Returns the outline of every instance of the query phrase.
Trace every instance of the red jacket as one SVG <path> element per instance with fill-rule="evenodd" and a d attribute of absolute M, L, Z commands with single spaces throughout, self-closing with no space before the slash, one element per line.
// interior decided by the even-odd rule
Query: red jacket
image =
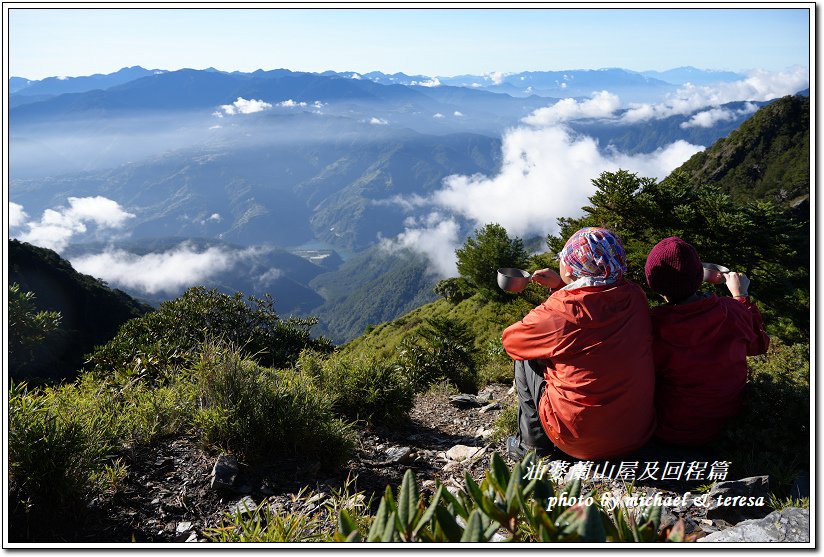
<path fill-rule="evenodd" d="M 652 317 L 654 336 L 653 349 L 656 367 L 656 409 L 658 425 L 655 435 L 667 442 L 684 445 L 705 444 L 717 438 L 726 419 L 739 413 L 741 395 L 747 379 L 747 367 L 746 356 L 766 353 L 770 340 L 764 330 L 761 316 L 756 306 L 746 298 L 734 299 L 713 294 L 704 299 L 683 305 L 666 305 L 653 308 Z"/>
<path fill-rule="evenodd" d="M 547 384 L 538 409 L 542 424 L 553 443 L 569 455 L 582 459 L 597 459 L 622 455 L 642 446 L 654 432 L 654 372 L 651 346 L 652 336 L 647 299 L 640 287 L 626 280 L 613 285 L 556 291 L 542 304 L 531 311 L 523 320 L 508 327 L 503 334 L 503 346 L 512 358 L 520 360 L 548 359 L 548 366 L 544 374 Z"/>

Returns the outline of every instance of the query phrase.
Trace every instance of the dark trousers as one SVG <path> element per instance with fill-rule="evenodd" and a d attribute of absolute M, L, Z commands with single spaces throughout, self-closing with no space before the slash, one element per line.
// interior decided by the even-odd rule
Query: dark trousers
<path fill-rule="evenodd" d="M 546 381 L 543 374 L 547 364 L 542 360 L 515 360 L 514 365 L 515 385 L 518 396 L 518 412 L 519 440 L 522 446 L 528 450 L 534 449 L 539 452 L 551 451 L 555 448 L 544 430 L 539 417 L 538 410 L 539 401 L 546 387 Z"/>

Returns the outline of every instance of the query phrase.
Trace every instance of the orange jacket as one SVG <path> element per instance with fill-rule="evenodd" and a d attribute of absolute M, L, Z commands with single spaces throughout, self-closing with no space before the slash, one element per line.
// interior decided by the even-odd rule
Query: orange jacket
<path fill-rule="evenodd" d="M 652 332 L 647 300 L 640 286 L 623 280 L 613 285 L 554 291 L 545 302 L 531 311 L 523 320 L 508 327 L 503 334 L 503 346 L 513 359 L 524 360 L 545 359 L 547 365 L 544 375 L 547 382 L 538 410 L 542 425 L 554 444 L 571 456 L 582 459 L 598 459 L 623 455 L 644 445 L 654 432 L 654 371 L 652 351 Z"/>

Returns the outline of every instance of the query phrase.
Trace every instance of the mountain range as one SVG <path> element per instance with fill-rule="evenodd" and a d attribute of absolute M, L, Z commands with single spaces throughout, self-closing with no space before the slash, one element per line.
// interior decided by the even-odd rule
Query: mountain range
<path fill-rule="evenodd" d="M 504 137 L 527 117 L 556 104 L 561 96 L 578 93 L 575 106 L 585 106 L 593 90 L 621 91 L 635 99 L 664 95 L 686 79 L 695 84 L 740 79 L 738 74 L 681 68 L 665 72 L 633 72 L 618 69 L 527 72 L 506 75 L 438 77 L 334 72 L 315 74 L 281 69 L 248 73 L 208 70 L 150 71 L 135 66 L 107 75 L 27 81 L 21 78 L 10 79 L 10 200 L 30 217 L 29 224 L 47 225 L 45 216 L 57 214 L 72 236 L 58 251 L 83 268 L 147 269 L 171 255 L 209 254 L 215 264 L 191 279 L 226 291 L 239 290 L 255 295 L 272 293 L 281 312 L 320 315 L 320 330 L 338 343 L 347 341 L 368 326 L 386 321 L 429 299 L 438 276 L 423 259 L 405 252 L 389 253 L 381 242 L 404 231 L 408 222 L 424 220 L 432 209 L 427 200 L 449 176 L 493 176 L 502 172 Z M 707 146 L 736 130 L 757 108 L 770 103 L 741 100 L 713 107 L 724 116 L 704 125 L 690 125 L 703 109 L 637 122 L 623 118 L 630 109 L 616 109 L 611 120 L 594 115 L 563 123 L 572 133 L 593 138 L 601 151 L 646 155 L 678 141 Z M 77 213 L 70 199 L 111 199 L 125 212 L 118 229 L 71 220 Z M 162 288 L 121 278 L 116 286 L 154 305 L 176 295 L 183 286 Z M 461 235 L 471 232 L 472 222 L 459 219 Z M 22 226 L 11 231 L 19 237 L 27 230 Z"/>

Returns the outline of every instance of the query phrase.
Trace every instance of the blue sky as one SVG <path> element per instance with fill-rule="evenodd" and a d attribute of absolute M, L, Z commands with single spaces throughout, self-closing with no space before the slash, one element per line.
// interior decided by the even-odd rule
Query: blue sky
<path fill-rule="evenodd" d="M 778 71 L 795 65 L 810 66 L 810 3 L 781 4 L 782 8 L 765 8 L 763 4 L 730 4 L 728 9 L 675 8 L 662 3 L 655 7 L 592 8 L 581 2 L 570 9 L 551 8 L 497 9 L 466 8 L 452 9 L 403 9 L 392 3 L 381 9 L 330 8 L 212 9 L 193 7 L 182 9 L 109 9 L 53 8 L 7 7 L 9 64 L 6 75 L 37 79 L 60 75 L 74 76 L 113 72 L 122 67 L 138 65 L 151 69 L 214 68 L 227 71 L 284 68 L 299 71 L 375 71 L 444 76 L 505 72 L 620 67 L 638 71 L 667 69 L 687 65 L 705 69 L 744 71 L 757 68 Z"/>

